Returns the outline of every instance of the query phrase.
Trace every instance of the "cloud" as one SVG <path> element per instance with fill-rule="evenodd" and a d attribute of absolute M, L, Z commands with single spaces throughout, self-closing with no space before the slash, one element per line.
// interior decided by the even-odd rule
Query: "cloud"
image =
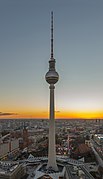
<path fill-rule="evenodd" d="M 55 111 L 56 113 L 60 113 L 60 111 Z"/>
<path fill-rule="evenodd" d="M 0 112 L 0 116 L 6 116 L 13 115 L 17 115 L 17 113 L 12 113 L 4 112 Z"/>

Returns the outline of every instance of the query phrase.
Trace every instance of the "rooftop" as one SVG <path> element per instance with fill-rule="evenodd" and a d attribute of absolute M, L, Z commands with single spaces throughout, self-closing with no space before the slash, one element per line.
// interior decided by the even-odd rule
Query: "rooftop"
<path fill-rule="evenodd" d="M 69 165 L 67 167 L 66 165 L 66 170 L 67 174 L 70 179 L 81 179 L 79 178 L 84 177 L 86 179 L 94 179 L 94 178 L 88 171 L 85 167 L 86 166 L 80 165 L 82 166 Z"/>
<path fill-rule="evenodd" d="M 47 170 L 46 166 L 47 168 L 47 164 L 43 164 L 39 169 L 38 171 L 45 172 L 47 174 L 55 173 L 62 172 L 63 168 L 63 166 L 62 165 L 58 165 L 58 169 L 60 170 L 56 171 L 55 171 L 51 168 L 53 167 L 49 167 Z"/>
<path fill-rule="evenodd" d="M 54 179 L 60 178 L 58 177 L 63 177 L 65 172 L 65 167 L 64 166 L 60 164 L 59 166 L 58 164 L 59 171 L 55 172 L 52 168 L 46 169 L 47 164 L 42 164 L 41 166 L 40 164 L 35 172 L 35 176 L 34 179 L 37 179 L 42 177 L 46 175 L 47 175 L 51 178 Z"/>
<path fill-rule="evenodd" d="M 20 165 L 16 162 L 6 162 L 8 161 L 4 162 L 0 161 L 0 174 L 6 174 L 11 173 Z"/>

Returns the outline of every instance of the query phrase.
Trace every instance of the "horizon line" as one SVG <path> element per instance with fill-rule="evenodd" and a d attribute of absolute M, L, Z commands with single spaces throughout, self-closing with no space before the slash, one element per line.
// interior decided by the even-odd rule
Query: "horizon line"
<path fill-rule="evenodd" d="M 0 118 L 0 120 L 51 120 L 48 118 Z M 103 120 L 103 118 L 57 118 L 54 120 Z"/>

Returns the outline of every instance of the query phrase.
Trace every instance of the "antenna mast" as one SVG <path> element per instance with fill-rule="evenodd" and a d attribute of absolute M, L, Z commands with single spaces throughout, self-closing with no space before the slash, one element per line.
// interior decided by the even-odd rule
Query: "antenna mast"
<path fill-rule="evenodd" d="M 51 60 L 53 57 L 53 10 L 51 13 Z"/>

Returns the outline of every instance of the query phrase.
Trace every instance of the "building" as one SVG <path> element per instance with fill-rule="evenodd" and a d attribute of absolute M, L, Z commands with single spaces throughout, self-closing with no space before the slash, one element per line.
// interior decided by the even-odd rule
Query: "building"
<path fill-rule="evenodd" d="M 7 156 L 7 155 L 9 151 L 9 142 L 4 143 L 0 144 L 0 158 L 2 158 L 6 156 Z"/>
<path fill-rule="evenodd" d="M 25 169 L 22 165 L 17 163 L 18 162 L 0 162 L 0 179 L 21 179 L 25 174 Z"/>
<path fill-rule="evenodd" d="M 81 165 L 82 166 L 71 165 L 67 165 L 66 167 L 65 178 L 68 179 L 78 179 L 76 178 L 81 179 L 94 179 L 94 177 L 90 174 L 85 166 Z"/>
<path fill-rule="evenodd" d="M 29 142 L 28 135 L 29 137 L 28 132 L 28 128 L 27 130 L 26 126 L 24 126 L 23 131 L 23 148 L 28 147 L 29 143 Z"/>
<path fill-rule="evenodd" d="M 103 145 L 103 134 L 95 134 L 94 137 L 95 142 L 100 145 Z"/>
<path fill-rule="evenodd" d="M 59 178 L 63 179 L 64 177 L 65 172 L 65 168 L 64 165 L 59 165 L 58 163 L 58 171 L 54 171 L 53 169 L 47 170 L 46 167 L 47 164 L 43 164 L 45 165 L 39 165 L 35 173 L 35 175 L 34 179 L 38 179 L 36 178 L 41 179 L 48 179 L 46 178 L 51 179 L 59 179 Z"/>
<path fill-rule="evenodd" d="M 8 153 L 12 152 L 13 153 L 17 152 L 19 149 L 19 139 L 13 139 L 9 140 L 6 142 L 0 144 L 0 158 L 2 159 L 6 157 L 7 157 Z"/>
<path fill-rule="evenodd" d="M 89 147 L 91 147 L 91 143 L 90 138 L 87 134 L 85 141 L 85 144 Z"/>

